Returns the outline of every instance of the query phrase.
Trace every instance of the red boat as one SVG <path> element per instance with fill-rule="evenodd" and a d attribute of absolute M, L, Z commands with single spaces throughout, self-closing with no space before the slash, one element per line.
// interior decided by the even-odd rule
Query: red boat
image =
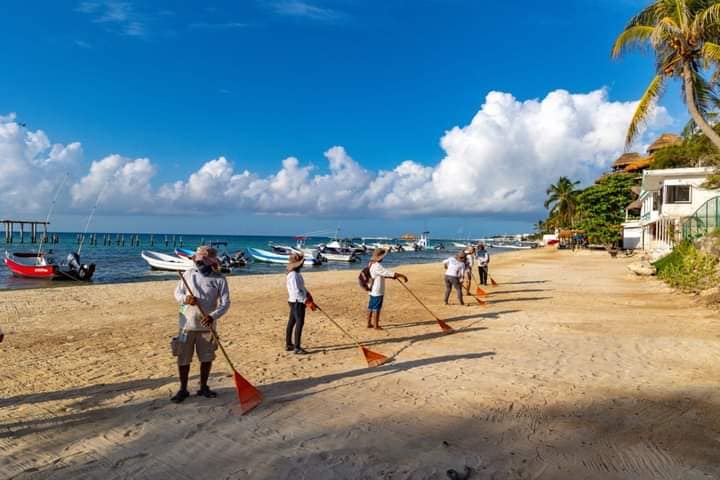
<path fill-rule="evenodd" d="M 67 269 L 63 270 L 53 259 L 44 253 L 17 253 L 10 254 L 6 250 L 5 255 L 4 262 L 14 275 L 27 278 L 58 279 L 89 280 L 95 269 L 95 264 L 85 265 L 79 265 L 79 259 L 76 254 L 69 254 Z"/>

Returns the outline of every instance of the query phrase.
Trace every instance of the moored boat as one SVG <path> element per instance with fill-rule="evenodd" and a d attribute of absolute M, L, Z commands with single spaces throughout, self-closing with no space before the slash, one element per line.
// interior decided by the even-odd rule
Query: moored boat
<path fill-rule="evenodd" d="M 193 261 L 189 258 L 170 255 L 159 252 L 142 250 L 141 256 L 153 270 L 176 271 L 184 271 L 188 270 L 194 266 Z"/>
<path fill-rule="evenodd" d="M 65 264 L 57 264 L 53 257 L 48 254 L 41 252 L 18 252 L 11 254 L 6 251 L 4 261 L 9 270 L 16 276 L 27 278 L 65 280 L 63 279 L 85 281 L 90 280 L 95 270 L 95 264 L 84 265 L 79 263 L 79 256 L 75 253 L 69 254 Z"/>
<path fill-rule="evenodd" d="M 255 261 L 267 263 L 284 264 L 288 264 L 289 260 L 289 254 L 283 254 L 260 249 L 254 248 L 248 248 L 248 253 Z M 316 258 L 305 257 L 304 264 L 318 265 L 322 262 Z"/>

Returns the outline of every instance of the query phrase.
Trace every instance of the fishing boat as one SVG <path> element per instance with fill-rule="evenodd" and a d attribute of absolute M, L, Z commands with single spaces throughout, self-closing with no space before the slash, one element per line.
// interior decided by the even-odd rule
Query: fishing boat
<path fill-rule="evenodd" d="M 348 248 L 335 248 L 327 246 L 320 247 L 320 254 L 329 261 L 346 262 L 354 262 L 359 260 L 359 256 L 355 251 Z"/>
<path fill-rule="evenodd" d="M 176 271 L 184 271 L 188 270 L 194 266 L 193 262 L 190 258 L 170 255 L 153 251 L 148 251 L 142 250 L 141 256 L 153 270 Z"/>
<path fill-rule="evenodd" d="M 265 250 L 254 248 L 247 248 L 249 255 L 256 261 L 265 263 L 284 264 L 289 264 L 289 254 L 283 254 Z M 304 257 L 304 264 L 319 265 L 323 262 L 316 258 Z"/>
<path fill-rule="evenodd" d="M 57 264 L 53 257 L 48 254 L 41 252 L 17 252 L 12 254 L 6 251 L 4 261 L 9 270 L 16 276 L 27 278 L 47 279 L 58 280 L 72 280 L 89 281 L 95 270 L 95 264 L 91 264 L 87 265 L 79 263 L 79 255 L 76 253 L 69 254 L 64 264 Z"/>
<path fill-rule="evenodd" d="M 228 253 L 227 250 L 224 250 L 218 254 L 218 260 L 221 266 L 226 272 L 233 268 L 245 266 L 249 263 L 244 251 L 239 251 L 233 254 Z M 176 256 L 191 259 L 195 253 L 195 250 L 183 247 L 177 247 L 174 252 Z"/>

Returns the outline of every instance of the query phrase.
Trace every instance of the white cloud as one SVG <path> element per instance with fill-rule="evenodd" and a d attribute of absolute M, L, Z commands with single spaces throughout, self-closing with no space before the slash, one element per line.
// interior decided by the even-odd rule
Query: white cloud
<path fill-rule="evenodd" d="M 128 1 L 108 0 L 101 1 L 87 1 L 81 2 L 75 10 L 86 15 L 91 16 L 93 23 L 104 24 L 113 26 L 117 33 L 127 36 L 142 37 L 146 36 L 146 30 L 145 26 L 146 18 L 136 11 L 132 3 Z"/>
<path fill-rule="evenodd" d="M 273 11 L 278 14 L 287 16 L 302 17 L 323 21 L 333 21 L 338 20 L 344 17 L 343 13 L 332 9 L 321 7 L 299 0 L 283 0 L 270 3 Z"/>
<path fill-rule="evenodd" d="M 407 159 L 390 170 L 370 171 L 352 158 L 342 146 L 334 146 L 325 152 L 326 167 L 321 169 L 291 156 L 284 159 L 279 170 L 271 175 L 264 176 L 238 168 L 226 156 L 210 160 L 185 179 L 154 186 L 151 180 L 159 168 L 147 158 L 132 159 L 115 154 L 90 163 L 89 170 L 70 188 L 67 208 L 89 209 L 103 188 L 102 210 L 109 213 L 150 214 L 244 211 L 282 215 L 306 215 L 315 217 L 436 215 L 514 213 L 541 209 L 545 189 L 561 175 L 590 182 L 609 167 L 611 163 L 623 150 L 625 130 L 637 102 L 610 102 L 604 89 L 578 95 L 557 89 L 541 99 L 520 101 L 508 93 L 491 92 L 468 125 L 452 127 L 439 141 L 446 155 L 436 164 L 429 167 Z M 0 118 L 0 162 L 5 175 L 0 178 L 0 187 L 9 193 L 0 198 L 0 206 L 45 209 L 60 167 L 77 172 L 82 150 L 80 144 L 53 145 L 42 130 L 31 132 L 19 125 L 12 114 Z M 650 117 L 639 146 L 672 122 L 664 108 L 656 108 Z M 29 189 L 38 189 L 31 202 L 23 205 L 21 201 Z"/>
<path fill-rule="evenodd" d="M 0 186 L 0 210 L 5 217 L 17 213 L 35 212 L 47 210 L 53 190 L 57 188 L 66 172 L 72 172 L 78 167 L 82 154 L 82 146 L 77 142 L 66 145 L 58 144 L 51 144 L 47 136 L 42 130 L 30 131 L 17 122 L 15 114 L 0 116 Z"/>

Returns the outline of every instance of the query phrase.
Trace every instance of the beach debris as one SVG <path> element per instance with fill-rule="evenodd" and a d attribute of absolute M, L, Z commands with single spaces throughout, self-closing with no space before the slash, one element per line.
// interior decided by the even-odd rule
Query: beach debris
<path fill-rule="evenodd" d="M 434 317 L 442 331 L 445 333 L 450 333 L 454 331 L 454 329 L 432 312 L 407 286 L 404 281 L 398 281 L 418 303 L 419 303 Z"/>
<path fill-rule="evenodd" d="M 346 330 L 316 303 L 315 304 L 314 299 L 311 294 L 307 292 L 306 306 L 312 311 L 319 311 L 348 338 L 359 347 L 369 367 L 376 367 L 388 362 L 391 358 L 371 350 L 365 347 L 352 335 Z"/>
<path fill-rule="evenodd" d="M 465 480 L 469 479 L 472 474 L 472 469 L 466 465 L 462 474 L 453 469 L 446 470 L 447 477 L 451 480 Z"/>
<path fill-rule="evenodd" d="M 497 287 L 498 285 L 498 284 L 494 279 L 493 277 L 490 277 L 490 280 L 493 287 Z"/>
<path fill-rule="evenodd" d="M 639 276 L 651 276 L 656 275 L 657 271 L 656 267 L 650 263 L 646 261 L 640 261 L 638 262 L 634 262 L 627 265 L 627 268 L 632 272 Z"/>
<path fill-rule="evenodd" d="M 263 398 L 261 392 L 242 376 L 237 370 L 228 355 L 219 338 L 215 329 L 211 325 L 211 332 L 215 341 L 220 349 L 225 359 L 233 372 L 233 377 L 236 388 L 237 395 L 241 411 L 243 415 L 256 407 L 261 403 Z M 192 292 L 190 287 L 182 273 L 183 272 L 177 272 L 188 292 Z M 197 307 L 203 316 L 208 316 L 199 303 Z"/>

